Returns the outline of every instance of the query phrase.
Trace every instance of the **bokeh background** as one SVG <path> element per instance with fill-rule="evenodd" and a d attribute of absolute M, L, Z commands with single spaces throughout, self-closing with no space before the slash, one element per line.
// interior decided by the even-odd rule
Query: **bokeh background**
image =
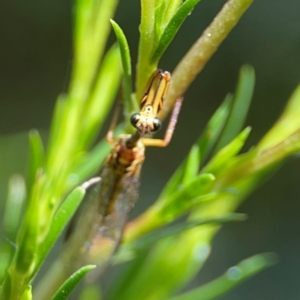
<path fill-rule="evenodd" d="M 262 136 L 274 123 L 292 92 L 300 81 L 300 2 L 296 0 L 279 1 L 267 0 L 262 1 L 256 0 L 237 26 L 187 92 L 175 135 L 170 146 L 165 149 L 148 149 L 146 162 L 143 170 L 140 200 L 132 214 L 136 215 L 153 202 L 172 173 L 184 157 L 191 145 L 226 94 L 234 89 L 240 66 L 246 63 L 252 64 L 256 71 L 256 86 L 253 101 L 246 124 L 252 126 L 253 130 L 246 148 L 257 143 Z M 59 93 L 67 89 L 72 57 L 72 1 L 29 1 L 13 0 L 0 2 L 0 197 L 0 207 L 2 211 L 9 176 L 15 172 L 24 173 L 26 164 L 27 144 L 27 132 L 32 128 L 38 128 L 46 137 L 55 101 Z M 249 219 L 244 223 L 225 225 L 214 239 L 212 253 L 207 263 L 193 284 L 197 285 L 207 282 L 221 274 L 229 267 L 243 259 L 256 253 L 268 251 L 277 252 L 281 261 L 275 266 L 254 277 L 220 299 L 231 300 L 300 299 L 299 277 L 300 271 L 300 184 L 300 158 L 292 157 L 276 173 L 240 206 L 239 211 L 249 214 Z M 221 0 L 208 1 L 204 0 L 187 19 L 177 36 L 162 59 L 160 67 L 171 72 L 183 55 L 213 18 L 225 1 Z M 115 18 L 127 35 L 132 52 L 133 62 L 136 62 L 140 5 L 138 0 L 122 0 L 120 4 Z"/>

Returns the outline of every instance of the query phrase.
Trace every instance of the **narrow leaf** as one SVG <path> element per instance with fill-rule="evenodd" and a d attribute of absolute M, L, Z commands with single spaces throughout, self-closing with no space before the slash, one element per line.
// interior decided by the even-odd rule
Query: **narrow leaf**
<path fill-rule="evenodd" d="M 66 280 L 56 293 L 52 298 L 52 300 L 64 300 L 68 298 L 68 297 L 77 285 L 81 280 L 89 271 L 93 270 L 96 266 L 94 265 L 88 265 L 83 267 L 82 267 Z"/>
<path fill-rule="evenodd" d="M 76 91 L 72 90 L 83 100 L 87 96 L 86 92 L 93 80 L 96 73 L 106 45 L 106 41 L 110 31 L 109 19 L 113 16 L 117 2 L 117 0 L 106 0 L 102 1 L 84 0 L 77 0 L 75 8 L 76 10 L 75 17 L 74 40 L 74 55 L 73 62 L 74 66 L 73 70 L 72 83 L 71 85 L 72 89 L 76 86 Z"/>
<path fill-rule="evenodd" d="M 151 231 L 172 221 L 201 203 L 213 200 L 218 196 L 218 194 L 209 192 L 210 189 L 215 179 L 214 175 L 207 173 L 203 173 L 194 178 L 194 179 L 184 186 L 180 186 L 171 193 L 165 194 L 164 192 L 159 198 L 146 212 L 130 223 L 124 233 L 124 240 L 129 241 L 133 240 L 147 232 Z"/>
<path fill-rule="evenodd" d="M 13 270 L 27 278 L 30 273 L 32 269 L 35 265 L 37 260 L 36 254 L 38 247 L 39 239 L 40 209 L 39 202 L 39 198 L 34 195 L 29 199 L 24 219 L 22 223 L 18 232 L 17 241 L 17 249 L 16 254 L 14 260 L 14 265 Z M 16 279 L 13 284 L 15 285 L 17 284 Z M 35 182 L 36 186 L 38 186 L 38 182 Z M 38 188 L 35 189 L 37 193 Z"/>
<path fill-rule="evenodd" d="M 230 108 L 233 98 L 231 94 L 228 94 L 220 106 L 213 115 L 209 121 L 200 137 L 197 142 L 199 146 L 201 154 L 202 160 L 202 165 L 204 160 L 208 157 L 211 151 L 215 145 L 225 125 L 230 112 Z"/>
<path fill-rule="evenodd" d="M 20 222 L 22 208 L 25 198 L 26 194 L 24 178 L 20 175 L 13 175 L 10 179 L 8 189 L 8 194 L 3 217 L 3 225 L 5 240 L 4 238 L 0 240 L 0 282 L 2 282 L 7 268 L 12 260 L 12 256 L 15 250 L 15 241 L 17 232 Z"/>
<path fill-rule="evenodd" d="M 164 104 L 164 109 L 159 112 L 158 117 L 164 120 L 172 108 L 177 99 L 186 93 L 186 91 L 195 78 L 203 69 L 208 61 L 217 50 L 220 45 L 240 19 L 252 2 L 254 0 L 227 0 L 219 13 L 217 14 L 212 22 L 202 34 L 200 38 L 196 41 L 176 67 L 172 75 L 172 83 L 169 90 L 168 96 Z"/>
<path fill-rule="evenodd" d="M 127 78 L 125 79 L 129 79 L 131 83 L 131 73 L 132 75 L 131 64 L 130 51 L 128 43 L 125 35 L 123 31 L 120 27 L 115 21 L 111 19 L 110 21 L 116 36 L 118 43 L 120 51 L 123 69 L 124 73 Z M 130 89 L 132 89 L 132 87 L 130 83 Z"/>
<path fill-rule="evenodd" d="M 65 126 L 66 119 L 65 117 L 66 115 L 67 99 L 66 95 L 59 95 L 55 106 L 54 113 L 52 120 L 50 132 L 49 143 L 48 147 L 49 151 L 47 159 L 47 167 L 50 168 L 54 165 L 54 162 L 57 156 L 58 150 L 59 149 L 61 144 L 61 140 L 60 135 L 61 137 L 62 126 Z"/>
<path fill-rule="evenodd" d="M 44 156 L 45 154 L 42 140 L 37 130 L 31 130 L 29 133 L 29 142 L 30 146 L 29 157 L 28 167 L 29 171 L 28 178 L 28 185 L 29 189 L 30 189 L 34 182 L 36 178 L 37 174 L 37 170 L 43 166 L 44 164 Z"/>
<path fill-rule="evenodd" d="M 232 141 L 226 146 L 219 151 L 203 169 L 202 171 L 211 173 L 215 175 L 219 173 L 224 171 L 225 167 L 229 165 L 231 162 L 231 158 L 233 157 L 240 151 L 248 137 L 250 133 L 251 129 L 250 127 L 247 127 Z"/>
<path fill-rule="evenodd" d="M 85 180 L 90 177 L 98 171 L 104 159 L 107 155 L 111 147 L 105 140 L 101 140 L 86 156 L 83 160 L 81 164 L 78 166 L 74 172 L 77 176 L 77 183 L 79 183 Z M 116 128 L 115 133 L 116 136 L 122 133 L 121 132 L 122 125 L 121 125 Z M 72 186 L 74 186 L 74 182 L 72 182 Z"/>
<path fill-rule="evenodd" d="M 202 164 L 209 154 L 211 150 L 214 146 L 225 124 L 229 114 L 230 110 L 230 104 L 232 99 L 232 95 L 227 95 L 223 102 L 213 115 L 209 121 L 200 137 L 196 143 L 193 147 L 199 148 L 199 156 L 201 153 L 201 160 Z M 177 169 L 169 180 L 159 198 L 166 197 L 176 191 L 182 182 L 186 167 L 187 167 L 187 160 L 184 160 L 181 164 Z M 199 165 L 193 167 L 198 169 Z M 193 153 L 192 149 L 190 153 Z"/>
<path fill-rule="evenodd" d="M 78 183 L 81 182 L 92 175 L 96 173 L 99 169 L 103 161 L 111 148 L 109 144 L 102 140 L 95 146 L 91 152 L 87 154 L 83 161 L 77 168 L 74 172 L 77 176 L 77 179 Z"/>
<path fill-rule="evenodd" d="M 155 18 L 154 14 L 155 10 L 155 1 L 151 0 L 141 0 L 141 22 L 139 27 L 140 35 L 138 56 L 135 91 L 136 89 L 136 98 L 139 99 L 142 97 L 147 82 L 150 76 L 157 67 L 156 65 L 149 65 L 149 59 L 154 46 L 155 32 Z"/>
<path fill-rule="evenodd" d="M 212 184 L 215 178 L 212 174 L 204 173 L 199 175 L 192 180 L 187 184 L 182 186 L 175 192 L 169 195 L 168 197 L 160 198 L 158 200 L 152 207 L 156 213 L 156 217 L 161 219 L 159 220 L 164 222 L 173 220 L 180 215 L 184 214 L 188 210 L 196 204 L 199 204 L 199 202 L 206 201 L 213 199 L 216 196 L 214 195 L 207 194 L 208 189 Z M 202 201 L 200 199 L 197 197 L 202 197 Z"/>
<path fill-rule="evenodd" d="M 38 256 L 38 260 L 35 269 L 32 276 L 35 276 L 41 265 L 52 248 L 58 238 L 75 212 L 84 196 L 87 188 L 92 185 L 98 182 L 101 179 L 97 177 L 91 179 L 73 190 L 60 207 L 54 216 L 51 225 L 50 229 L 45 239 L 39 248 Z"/>
<path fill-rule="evenodd" d="M 231 141 L 240 131 L 244 124 L 251 101 L 254 89 L 255 80 L 255 76 L 254 69 L 248 65 L 243 65 L 240 71 L 239 80 L 234 94 L 233 103 L 228 120 L 223 131 L 219 141 L 216 147 L 215 151 L 217 151 L 223 147 Z"/>
<path fill-rule="evenodd" d="M 182 183 L 183 185 L 187 184 L 196 177 L 199 169 L 200 163 L 200 155 L 199 146 L 197 145 L 193 145 L 191 149 L 188 157 L 186 162 L 183 176 L 181 184 Z"/>
<path fill-rule="evenodd" d="M 114 264 L 122 263 L 129 260 L 133 259 L 141 249 L 147 249 L 151 247 L 154 243 L 164 238 L 179 234 L 186 230 L 202 225 L 207 224 L 222 224 L 232 222 L 236 222 L 245 221 L 247 217 L 245 214 L 236 213 L 232 213 L 225 216 L 218 216 L 210 218 L 202 219 L 195 221 L 189 221 L 178 224 L 173 225 L 155 230 L 142 236 L 133 242 L 123 246 L 122 247 L 114 258 Z"/>
<path fill-rule="evenodd" d="M 138 110 L 138 107 L 136 102 L 132 101 L 131 94 L 132 96 L 132 79 L 131 60 L 130 51 L 128 43 L 125 34 L 116 22 L 112 20 L 110 20 L 117 39 L 120 51 L 121 58 L 123 69 L 124 78 L 123 83 L 123 93 L 124 101 L 125 117 L 132 114 L 134 112 Z"/>
<path fill-rule="evenodd" d="M 3 219 L 3 226 L 6 237 L 10 239 L 14 240 L 17 232 L 20 221 L 21 214 L 22 208 L 26 195 L 26 191 L 24 179 L 21 175 L 16 174 L 11 177 L 9 182 L 8 193 Z"/>
<path fill-rule="evenodd" d="M 284 111 L 279 119 L 276 123 L 271 129 L 263 138 L 259 143 L 258 148 L 261 150 L 272 147 L 281 142 L 285 139 L 288 139 L 291 134 L 300 129 L 300 85 L 298 85 L 289 100 L 287 105 L 284 110 Z"/>
<path fill-rule="evenodd" d="M 164 28 L 163 23 L 164 25 L 164 15 L 167 3 L 165 2 L 167 1 L 160 1 L 158 6 L 156 7 L 155 12 L 155 45 L 161 36 L 162 31 L 163 33 Z"/>
<path fill-rule="evenodd" d="M 182 3 L 182 0 L 174 0 L 170 1 L 165 1 L 168 2 L 167 7 L 165 11 L 164 18 L 164 24 L 168 24 L 171 19 L 175 14 L 177 11 L 179 7 Z"/>
<path fill-rule="evenodd" d="M 29 286 L 27 286 L 25 290 L 20 299 L 21 300 L 32 300 L 32 288 L 29 284 Z"/>
<path fill-rule="evenodd" d="M 176 170 L 165 186 L 159 197 L 159 199 L 168 197 L 173 193 L 176 191 L 177 191 L 181 184 L 184 173 L 186 161 L 186 159 Z"/>
<path fill-rule="evenodd" d="M 161 57 L 173 39 L 182 24 L 188 15 L 191 13 L 195 6 L 200 0 L 186 0 L 179 8 L 175 15 L 172 18 L 168 24 L 161 37 L 159 41 L 157 46 L 153 52 L 150 60 L 152 64 L 158 62 Z"/>
<path fill-rule="evenodd" d="M 225 216 L 218 216 L 195 221 L 189 221 L 178 224 L 172 225 L 168 227 L 159 229 L 145 235 L 133 242 L 130 246 L 137 249 L 150 247 L 153 243 L 161 239 L 177 234 L 181 233 L 186 230 L 202 225 L 207 224 L 221 224 L 235 222 L 246 221 L 247 215 L 239 213 L 232 213 Z"/>
<path fill-rule="evenodd" d="M 94 139 L 98 133 L 111 107 L 117 93 L 121 76 L 122 70 L 119 55 L 119 49 L 114 44 L 106 54 L 103 61 L 98 77 L 95 84 L 95 87 L 83 114 L 85 119 L 84 125 L 82 130 L 81 139 L 81 143 L 83 148 L 89 145 Z"/>
<path fill-rule="evenodd" d="M 215 299 L 220 296 L 227 292 L 247 279 L 258 273 L 263 270 L 277 263 L 277 257 L 272 253 L 266 253 L 264 254 L 259 254 L 249 258 L 242 261 L 237 265 L 231 268 L 222 276 L 218 278 L 213 281 L 208 283 L 203 286 L 190 291 L 184 294 L 170 298 L 169 300 L 195 300 L 193 299 L 210 300 Z"/>

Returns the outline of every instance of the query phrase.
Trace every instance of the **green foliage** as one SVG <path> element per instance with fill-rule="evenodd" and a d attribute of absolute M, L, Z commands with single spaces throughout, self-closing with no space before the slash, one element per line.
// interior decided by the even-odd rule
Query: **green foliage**
<path fill-rule="evenodd" d="M 259 254 L 244 260 L 237 265 L 228 269 L 226 273 L 222 276 L 207 284 L 199 288 L 190 291 L 182 295 L 175 297 L 170 298 L 169 300 L 189 300 L 200 299 L 205 300 L 214 299 L 219 296 L 220 296 L 240 283 L 264 269 L 278 262 L 275 255 L 271 253 L 267 253 L 265 254 Z"/>
<path fill-rule="evenodd" d="M 240 131 L 244 123 L 251 101 L 253 93 L 255 81 L 255 76 L 253 68 L 246 65 L 241 68 L 239 80 L 232 101 L 232 107 L 230 111 L 230 116 L 229 116 L 223 129 L 222 136 L 216 146 L 216 151 L 220 149 L 230 142 Z"/>
<path fill-rule="evenodd" d="M 64 200 L 69 192 L 80 182 L 91 175 L 90 171 L 91 167 L 86 159 L 92 143 L 97 135 L 114 99 L 118 89 L 121 76 L 121 65 L 119 59 L 119 50 L 114 45 L 104 56 L 103 54 L 110 28 L 109 20 L 113 15 L 116 5 L 116 1 L 85 1 L 77 0 L 76 5 L 74 39 L 74 65 L 68 94 L 60 96 L 56 105 L 47 149 L 45 151 L 40 137 L 36 131 L 30 132 L 30 148 L 27 187 L 28 193 L 26 211 L 16 239 L 16 249 L 13 259 L 8 267 L 2 286 L 2 299 L 21 299 L 24 294 L 28 295 L 28 287 L 47 254 L 70 218 L 83 195 L 81 191 L 76 191 L 70 196 L 73 200 Z M 98 167 L 108 150 L 104 149 L 98 157 Z M 72 203 L 67 210 L 68 202 Z M 0 268 L 6 268 L 5 264 Z"/>
<path fill-rule="evenodd" d="M 71 192 L 56 212 L 53 218 L 53 221 L 46 237 L 43 242 L 40 246 L 39 255 L 38 259 L 33 276 L 38 272 L 39 268 L 43 262 L 63 230 L 67 225 L 73 215 L 77 209 L 81 201 L 84 197 L 86 190 L 92 185 L 98 182 L 100 178 L 93 178 L 78 187 Z"/>
<path fill-rule="evenodd" d="M 161 0 L 159 1 L 141 0 L 142 11 L 140 29 L 139 57 L 138 58 L 137 70 L 136 93 L 137 99 L 140 99 L 144 91 L 143 90 L 149 77 L 157 67 L 159 60 L 173 39 L 185 19 L 192 11 L 194 7 L 200 0 L 174 1 Z"/>
<path fill-rule="evenodd" d="M 32 187 L 34 183 L 36 178 L 34 177 L 38 174 L 38 169 L 43 167 L 43 164 L 45 160 L 45 156 L 43 144 L 42 140 L 37 130 L 32 130 L 29 134 L 29 146 L 30 144 L 29 160 L 28 164 L 29 168 L 28 173 L 28 181 L 27 185 L 28 187 Z"/>
<path fill-rule="evenodd" d="M 110 149 L 104 141 L 93 144 L 116 96 L 122 78 L 125 122 L 117 128 L 117 134 L 129 131 L 129 115 L 136 110 L 146 82 L 151 74 L 158 66 L 159 60 L 175 36 L 185 18 L 190 14 L 199 0 L 174 1 L 158 0 L 141 0 L 142 11 L 140 29 L 140 37 L 135 88 L 134 93 L 129 46 L 124 33 L 116 22 L 111 21 L 117 4 L 116 0 L 77 0 L 75 4 L 74 23 L 74 64 L 68 93 L 59 96 L 55 108 L 47 148 L 36 129 L 29 132 L 28 169 L 25 188 L 24 180 L 19 176 L 11 178 L 3 222 L 4 233 L 8 239 L 16 243 L 15 250 L 4 240 L 0 242 L 0 297 L 7 300 L 32 299 L 32 282 L 58 238 L 84 197 L 86 189 L 99 179 L 88 180 L 96 171 Z M 127 261 L 127 271 L 117 278 L 106 299 L 197 299 L 200 294 L 203 299 L 213 299 L 229 290 L 239 283 L 274 263 L 273 255 L 266 254 L 258 255 L 243 261 L 224 275 L 208 284 L 182 295 L 171 297 L 200 271 L 209 254 L 212 239 L 223 223 L 244 220 L 244 216 L 233 213 L 239 204 L 264 180 L 271 170 L 290 155 L 300 150 L 300 87 L 296 90 L 282 116 L 256 147 L 240 155 L 250 131 L 249 127 L 243 128 L 254 89 L 254 69 L 249 66 L 242 66 L 234 95 L 228 94 L 161 193 L 156 202 L 126 227 L 122 245 L 114 260 L 115 264 Z M 178 97 L 182 95 L 250 5 L 253 0 L 229 0 L 211 24 L 175 69 L 169 95 L 160 117 L 164 118 Z M 80 281 L 94 266 L 85 266 L 69 278 L 64 272 L 63 262 L 58 258 L 34 294 L 37 299 L 65 299 Z M 104 54 L 111 23 L 119 46 L 114 45 Z M 92 290 L 83 292 L 81 299 L 90 299 L 90 295 L 98 295 L 98 291 Z M 26 196 L 25 215 L 20 214 Z M 168 225 L 181 217 L 181 223 Z"/>
<path fill-rule="evenodd" d="M 65 281 L 63 284 L 55 294 L 52 298 L 52 300 L 65 300 L 70 295 L 73 290 L 84 276 L 90 271 L 94 269 L 97 266 L 93 265 L 88 265 L 86 266 L 81 268 Z"/>
<path fill-rule="evenodd" d="M 115 33 L 119 45 L 123 70 L 123 93 L 124 111 L 124 115 L 128 122 L 130 117 L 132 113 L 138 111 L 138 106 L 136 101 L 132 101 L 133 92 L 132 91 L 132 79 L 131 60 L 129 46 L 125 36 L 122 30 L 117 23 L 112 20 L 111 19 L 111 23 Z"/>
<path fill-rule="evenodd" d="M 187 222 L 183 222 L 179 224 L 171 225 L 167 227 L 163 227 L 148 233 L 135 240 L 131 243 L 124 245 L 122 249 L 115 257 L 114 263 L 119 264 L 137 257 L 141 252 L 146 250 L 157 241 L 167 237 L 175 235 L 180 233 L 184 231 L 201 225 L 208 224 L 223 224 L 231 222 L 236 222 L 245 221 L 248 217 L 244 214 L 233 213 L 225 216 L 219 217 L 216 216 L 212 218 L 202 219 L 195 221 Z"/>
<path fill-rule="evenodd" d="M 161 1 L 156 9 L 155 18 L 156 16 L 155 25 L 155 36 L 156 42 L 154 46 L 153 52 L 150 59 L 151 63 L 157 63 L 175 36 L 180 27 L 186 18 L 191 13 L 195 6 L 201 0 L 187 0 L 180 4 L 176 3 L 171 3 L 174 1 Z M 175 12 L 173 9 L 178 5 Z M 168 18 L 172 14 L 171 20 Z"/>
<path fill-rule="evenodd" d="M 18 229 L 20 223 L 22 207 L 24 204 L 25 196 L 26 198 L 25 183 L 23 177 L 19 175 L 13 175 L 9 182 L 8 190 L 8 194 L 5 208 L 4 213 L 3 224 L 2 222 L 5 237 L 11 241 L 15 240 Z M 12 245 L 6 242 L 1 240 L 0 247 L 0 254 L 1 252 L 0 261 L 0 265 L 2 266 L 0 276 L 2 282 L 5 274 L 5 270 L 9 265 L 11 261 L 13 253 L 13 249 Z"/>

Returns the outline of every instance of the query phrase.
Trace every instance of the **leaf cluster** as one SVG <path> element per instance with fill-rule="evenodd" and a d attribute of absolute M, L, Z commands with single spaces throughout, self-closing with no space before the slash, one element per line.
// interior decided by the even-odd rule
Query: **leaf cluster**
<path fill-rule="evenodd" d="M 130 132 L 129 116 L 136 111 L 146 83 L 150 75 L 157 68 L 161 58 L 185 19 L 193 10 L 199 0 L 141 0 L 141 16 L 139 48 L 135 82 L 133 84 L 129 46 L 122 28 L 112 19 L 117 4 L 117 0 L 76 0 L 74 16 L 74 58 L 72 75 L 68 92 L 59 96 L 55 108 L 48 142 L 46 147 L 38 132 L 33 129 L 29 134 L 30 147 L 26 180 L 19 176 L 11 177 L 3 222 L 4 233 L 7 239 L 0 242 L 0 297 L 7 300 L 32 299 L 32 283 L 51 249 L 84 197 L 87 189 L 100 178 L 89 179 L 97 170 L 109 149 L 104 141 L 94 144 L 121 83 L 124 101 L 124 125 L 119 127 L 119 131 Z M 287 157 L 300 150 L 300 87 L 296 90 L 279 120 L 262 139 L 258 145 L 241 154 L 251 129 L 243 126 L 253 93 L 255 77 L 253 67 L 242 66 L 235 93 L 228 94 L 163 190 L 155 203 L 125 228 L 122 246 L 114 258 L 114 263 L 128 262 L 126 271 L 116 279 L 113 287 L 106 295 L 107 299 L 199 299 L 214 299 L 254 274 L 275 263 L 274 254 L 259 254 L 243 261 L 230 269 L 222 276 L 203 286 L 179 295 L 173 296 L 192 279 L 201 268 L 209 255 L 212 239 L 223 223 L 245 220 L 245 216 L 233 213 L 238 205 Z M 250 5 L 253 0 L 228 0 L 216 17 L 174 69 L 169 95 L 159 117 L 164 118 L 170 110 L 178 97 L 182 95 Z M 63 262 L 58 259 L 33 293 L 36 299 L 66 299 L 80 281 L 95 266 L 87 265 L 68 278 L 64 274 Z M 111 24 L 118 42 L 105 53 L 105 47 Z M 83 290 L 81 299 L 100 298 L 96 287 Z"/>

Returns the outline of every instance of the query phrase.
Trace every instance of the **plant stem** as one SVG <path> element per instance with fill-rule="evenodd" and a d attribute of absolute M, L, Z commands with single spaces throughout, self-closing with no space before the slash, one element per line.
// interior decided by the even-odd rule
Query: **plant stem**
<path fill-rule="evenodd" d="M 175 69 L 172 75 L 172 80 L 167 99 L 164 103 L 163 109 L 159 113 L 159 118 L 164 119 L 172 108 L 176 100 L 184 94 L 191 83 L 202 70 L 206 64 L 236 24 L 253 1 L 254 0 L 229 0 L 223 7 L 219 13 L 208 27 L 190 49 L 185 56 L 184 56 Z"/>

